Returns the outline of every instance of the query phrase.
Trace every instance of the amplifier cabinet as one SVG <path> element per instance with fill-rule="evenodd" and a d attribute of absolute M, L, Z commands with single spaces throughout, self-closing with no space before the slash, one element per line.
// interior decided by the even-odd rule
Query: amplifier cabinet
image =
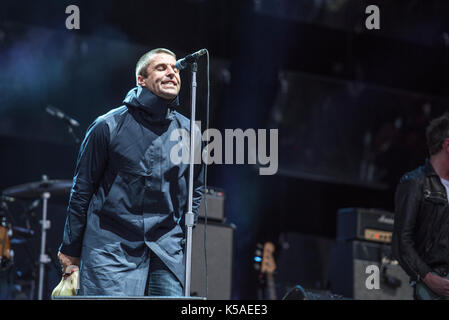
<path fill-rule="evenodd" d="M 390 260 L 391 254 L 391 246 L 387 244 L 376 243 L 354 240 L 356 241 L 337 241 L 334 246 L 332 252 L 330 277 L 331 281 L 332 292 L 338 294 L 358 300 L 413 300 L 413 289 L 409 283 L 409 277 L 395 260 Z M 367 286 L 367 278 L 374 275 L 373 266 L 378 269 L 379 282 L 378 280 L 379 288 L 374 288 Z"/>
<path fill-rule="evenodd" d="M 394 214 L 390 212 L 378 209 L 354 208 L 343 208 L 338 210 L 337 217 L 337 240 L 351 240 L 356 239 L 363 240 L 367 240 L 386 243 L 391 243 L 394 221 Z"/>
<path fill-rule="evenodd" d="M 226 199 L 224 190 L 219 188 L 213 187 L 208 187 L 205 191 L 201 201 L 201 204 L 199 210 L 199 217 L 205 218 L 206 213 L 206 209 L 205 200 L 207 204 L 207 218 L 213 220 L 221 222 L 225 222 L 225 199 Z"/>
<path fill-rule="evenodd" d="M 207 298 L 214 300 L 230 300 L 232 293 L 233 264 L 234 242 L 234 231 L 235 227 L 233 225 L 208 221 L 207 225 L 206 254 L 207 252 L 208 290 Z M 191 296 L 206 297 L 206 267 L 204 241 L 204 235 L 205 227 L 204 220 L 200 218 L 192 233 L 192 252 L 191 275 Z"/>

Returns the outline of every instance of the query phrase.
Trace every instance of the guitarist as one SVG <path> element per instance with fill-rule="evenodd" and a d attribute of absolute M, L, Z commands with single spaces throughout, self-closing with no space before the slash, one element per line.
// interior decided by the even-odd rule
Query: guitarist
<path fill-rule="evenodd" d="M 426 299 L 449 299 L 449 282 L 448 278 L 449 266 L 449 206 L 448 202 L 449 180 L 449 114 L 445 114 L 433 120 L 426 129 L 426 136 L 430 159 L 426 159 L 425 164 L 406 174 L 402 177 L 397 187 L 395 197 L 395 216 L 392 246 L 394 255 L 402 267 L 410 277 L 415 290 L 414 298 L 419 300 Z"/>

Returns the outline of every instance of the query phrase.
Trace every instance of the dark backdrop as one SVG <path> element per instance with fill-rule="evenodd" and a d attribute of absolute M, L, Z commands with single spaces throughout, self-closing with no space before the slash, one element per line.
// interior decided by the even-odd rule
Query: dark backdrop
<path fill-rule="evenodd" d="M 299 248 L 313 239 L 326 244 L 335 238 L 336 211 L 343 207 L 375 207 L 393 211 L 393 194 L 398 178 L 405 172 L 419 165 L 426 157 L 424 129 L 430 119 L 448 109 L 448 4 L 444 1 L 274 1 L 212 1 L 208 0 L 140 1 L 3 1 L 0 15 L 0 189 L 39 180 L 43 173 L 54 179 L 71 179 L 78 149 L 64 124 L 44 112 L 46 106 L 53 105 L 78 120 L 81 124 L 76 134 L 81 138 L 94 118 L 119 105 L 127 91 L 135 85 L 134 69 L 137 59 L 145 52 L 156 47 L 170 47 L 179 57 L 205 47 L 211 52 L 211 126 L 223 132 L 227 128 L 279 128 L 279 172 L 273 176 L 260 176 L 256 167 L 248 165 L 210 165 L 208 185 L 224 188 L 227 196 L 226 209 L 227 221 L 236 225 L 233 299 L 251 299 L 257 296 L 257 274 L 253 267 L 253 257 L 257 242 L 274 241 L 280 253 L 285 237 L 297 242 L 292 248 Z M 54 255 L 61 237 L 67 197 L 50 198 L 52 223 L 49 247 Z M 278 270 L 280 280 L 287 284 L 305 280 L 313 262 L 308 252 L 298 249 L 297 255 L 305 255 L 296 277 L 291 270 Z M 381 30 L 365 30 L 365 6 L 377 3 L 381 10 Z M 65 30 L 65 7 L 71 4 L 79 5 L 81 13 L 81 30 Z M 205 58 L 200 61 L 198 108 L 198 118 L 205 122 Z M 183 72 L 180 111 L 188 117 L 189 75 Z M 29 218 L 26 209 L 30 203 L 15 204 L 10 208 L 20 226 Z M 16 259 L 20 269 L 30 269 L 24 247 L 17 246 Z M 59 281 L 56 267 L 50 266 L 49 290 Z M 322 257 L 321 272 L 326 272 L 327 257 Z M 33 243 L 36 250 L 39 239 L 36 234 Z M 305 242 L 299 235 L 312 237 Z M 319 285 L 309 280 L 308 286 Z"/>

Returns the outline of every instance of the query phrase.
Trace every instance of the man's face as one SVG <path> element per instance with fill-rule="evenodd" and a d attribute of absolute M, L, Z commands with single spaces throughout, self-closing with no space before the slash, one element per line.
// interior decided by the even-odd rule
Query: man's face
<path fill-rule="evenodd" d="M 156 53 L 147 68 L 147 72 L 148 76 L 145 78 L 139 75 L 138 80 L 139 85 L 146 87 L 156 95 L 167 100 L 173 100 L 179 93 L 181 82 L 179 71 L 175 66 L 176 60 L 172 55 L 165 53 Z"/>

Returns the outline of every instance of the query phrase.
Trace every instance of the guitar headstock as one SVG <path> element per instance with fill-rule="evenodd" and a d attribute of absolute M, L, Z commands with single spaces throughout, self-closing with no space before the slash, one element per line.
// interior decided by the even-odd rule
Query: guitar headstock
<path fill-rule="evenodd" d="M 272 275 L 276 269 L 276 265 L 274 257 L 275 245 L 271 242 L 266 242 L 264 245 L 258 244 L 256 249 L 254 261 L 255 261 L 255 269 L 261 272 L 261 274 L 265 274 Z"/>
<path fill-rule="evenodd" d="M 277 297 L 274 279 L 274 273 L 276 269 L 276 264 L 274 258 L 275 245 L 271 242 L 267 242 L 263 245 L 259 243 L 256 250 L 254 259 L 255 263 L 254 266 L 257 271 L 259 271 L 259 278 L 260 284 L 266 284 L 266 292 L 264 288 L 260 296 L 269 294 L 266 298 L 270 300 L 276 300 L 276 296 Z"/>

